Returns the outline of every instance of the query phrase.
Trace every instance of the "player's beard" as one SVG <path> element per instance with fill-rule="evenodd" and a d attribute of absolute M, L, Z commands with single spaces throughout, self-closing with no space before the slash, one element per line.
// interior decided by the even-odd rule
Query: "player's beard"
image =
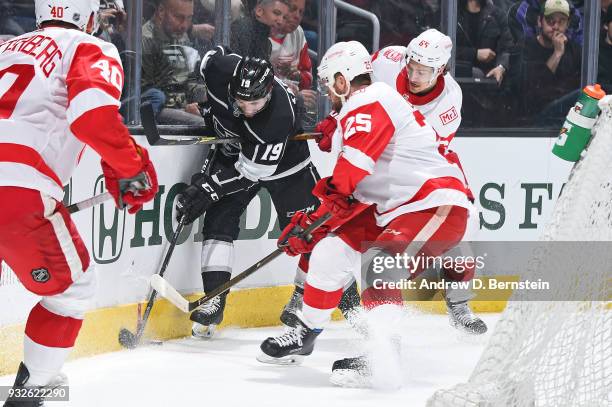
<path fill-rule="evenodd" d="M 332 110 L 338 113 L 339 113 L 343 106 L 342 101 L 339 97 L 334 97 L 331 101 L 331 106 Z"/>

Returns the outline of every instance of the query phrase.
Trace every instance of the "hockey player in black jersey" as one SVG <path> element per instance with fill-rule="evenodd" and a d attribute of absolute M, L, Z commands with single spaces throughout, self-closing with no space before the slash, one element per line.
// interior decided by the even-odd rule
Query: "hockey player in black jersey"
<path fill-rule="evenodd" d="M 307 142 L 287 140 L 302 131 L 295 97 L 283 83 L 275 78 L 271 64 L 266 60 L 240 56 L 220 46 L 205 54 L 200 68 L 207 90 L 208 99 L 205 117 L 208 126 L 213 128 L 219 138 L 242 138 L 242 143 L 230 143 L 211 149 L 201 172 L 192 177 L 191 183 L 178 198 L 177 209 L 178 216 L 186 215 L 189 224 L 204 214 L 202 261 L 202 276 L 204 292 L 210 292 L 230 279 L 233 260 L 233 241 L 238 237 L 240 217 L 251 200 L 262 187 L 268 190 L 275 206 L 281 228 L 287 226 L 295 211 L 314 211 L 320 203 L 311 192 L 319 177 L 311 160 Z M 227 292 L 208 302 L 191 314 L 193 336 L 206 338 L 213 334 L 216 326 L 222 322 Z M 298 270 L 295 290 L 280 319 L 286 325 L 295 325 L 295 311 L 301 307 L 303 271 Z M 349 311 L 360 303 L 355 285 L 347 289 L 340 308 L 344 311 Z M 299 267 L 307 270 L 307 257 L 299 261 Z"/>

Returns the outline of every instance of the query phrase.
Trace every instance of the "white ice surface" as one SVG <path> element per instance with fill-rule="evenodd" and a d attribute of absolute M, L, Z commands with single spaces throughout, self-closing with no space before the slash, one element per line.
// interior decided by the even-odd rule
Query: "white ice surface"
<path fill-rule="evenodd" d="M 70 380 L 70 402 L 47 402 L 48 407 L 92 407 L 96 406 L 143 407 L 197 406 L 208 407 L 329 407 L 359 407 L 424 406 L 426 400 L 435 390 L 466 381 L 480 354 L 498 318 L 496 314 L 481 315 L 489 326 L 489 332 L 482 337 L 469 337 L 449 327 L 446 316 L 417 314 L 410 317 L 404 326 L 401 389 L 395 390 L 352 389 L 334 387 L 328 380 L 333 361 L 343 357 L 356 356 L 360 348 L 357 336 L 345 323 L 334 323 L 320 335 L 314 353 L 305 359 L 303 365 L 290 367 L 265 365 L 255 360 L 261 342 L 268 336 L 275 336 L 283 332 L 281 327 L 253 329 L 226 329 L 218 332 L 212 340 L 204 341 L 189 338 L 167 342 L 160 346 L 151 346 L 71 361 L 63 367 Z M 12 385 L 14 376 L 2 376 L 0 385 Z"/>

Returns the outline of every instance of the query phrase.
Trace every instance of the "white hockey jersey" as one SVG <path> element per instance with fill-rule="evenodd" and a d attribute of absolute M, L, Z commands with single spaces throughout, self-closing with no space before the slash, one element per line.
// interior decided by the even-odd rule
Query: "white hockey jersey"
<path fill-rule="evenodd" d="M 119 174 L 130 175 L 137 173 L 141 165 L 141 160 L 131 139 L 118 114 L 124 78 L 121 63 L 115 46 L 78 30 L 55 27 L 38 30 L 15 38 L 0 44 L 0 186 L 16 186 L 38 190 L 58 200 L 62 200 L 64 184 L 68 182 L 78 162 L 86 144 L 92 146 Z"/>
<path fill-rule="evenodd" d="M 302 27 L 298 25 L 297 29 L 281 38 L 269 37 L 272 47 L 270 59 L 273 63 L 281 56 L 285 57 L 289 56 L 293 58 L 292 63 L 292 68 L 300 71 L 300 81 L 298 85 L 299 89 L 309 89 L 312 85 L 313 78 L 312 75 L 312 63 L 308 51 L 308 47 Z"/>
<path fill-rule="evenodd" d="M 339 125 L 334 135 L 333 143 L 340 147 L 340 153 L 332 175 L 334 186 L 343 194 L 352 195 L 362 203 L 376 204 L 377 224 L 384 226 L 399 215 L 444 205 L 455 205 L 469 208 L 470 204 L 467 198 L 461 170 L 447 161 L 439 152 L 435 132 L 419 112 L 414 110 L 393 88 L 382 82 L 377 82 L 351 95 L 342 108 L 337 118 Z"/>
<path fill-rule="evenodd" d="M 457 82 L 448 74 L 440 77 L 431 92 L 426 95 L 420 96 L 410 92 L 408 84 L 409 80 L 404 58 L 406 47 L 400 46 L 389 46 L 378 51 L 372 56 L 373 76 L 374 81 L 384 82 L 393 87 L 416 109 L 424 115 L 427 121 L 436 131 L 440 144 L 445 151 L 455 134 L 461 122 L 462 91 Z"/>

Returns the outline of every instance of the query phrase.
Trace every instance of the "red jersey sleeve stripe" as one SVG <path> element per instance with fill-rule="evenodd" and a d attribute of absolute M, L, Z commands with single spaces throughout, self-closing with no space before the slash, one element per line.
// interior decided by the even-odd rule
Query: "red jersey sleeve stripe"
<path fill-rule="evenodd" d="M 83 43 L 78 46 L 73 57 L 73 60 L 66 78 L 69 104 L 76 96 L 82 92 L 92 88 L 101 90 L 108 94 L 116 100 L 120 100 L 124 77 L 123 69 L 119 60 L 112 56 L 105 54 L 99 45 L 91 43 Z"/>
<path fill-rule="evenodd" d="M 101 157 L 107 163 L 114 169 L 121 178 L 131 177 L 141 171 L 143 165 L 141 156 L 137 153 L 136 144 L 123 124 L 115 106 L 106 106 L 87 111 L 71 124 L 70 129 L 77 138 L 93 148 Z"/>
<path fill-rule="evenodd" d="M 363 170 L 369 174 L 372 174 L 374 170 L 375 164 L 374 160 L 365 154 L 361 151 L 355 148 L 348 146 L 343 146 L 342 157 L 348 161 L 354 166 L 359 168 Z"/>
<path fill-rule="evenodd" d="M 352 164 L 341 155 L 340 155 L 334 169 L 332 176 L 332 181 L 337 190 L 341 193 L 347 196 L 351 195 L 354 191 L 358 183 L 370 173 Z"/>
<path fill-rule="evenodd" d="M 79 93 L 72 101 L 67 110 L 67 121 L 71 124 L 83 114 L 91 110 L 104 106 L 113 106 L 119 109 L 120 102 L 101 90 L 95 88 L 91 88 Z"/>

